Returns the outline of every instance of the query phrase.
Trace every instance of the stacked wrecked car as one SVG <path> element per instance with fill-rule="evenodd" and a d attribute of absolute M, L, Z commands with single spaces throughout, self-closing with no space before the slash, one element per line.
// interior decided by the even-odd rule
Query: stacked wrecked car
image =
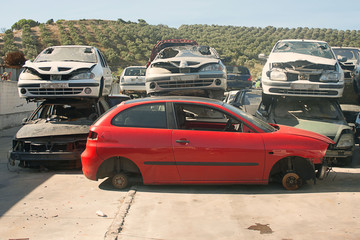
<path fill-rule="evenodd" d="M 17 160 L 21 167 L 45 167 L 60 166 L 81 167 L 80 154 L 85 149 L 89 126 L 109 108 L 106 98 L 111 91 L 112 75 L 109 67 L 102 53 L 94 47 L 88 46 L 53 46 L 42 51 L 33 62 L 27 61 L 23 67 L 24 69 L 20 75 L 18 84 L 19 96 L 29 101 L 38 102 L 38 107 L 28 118 L 23 120 L 23 126 L 16 134 L 9 156 L 9 161 L 13 166 Z"/>
<path fill-rule="evenodd" d="M 263 99 L 256 114 L 260 118 L 270 123 L 282 124 L 316 132 L 326 136 L 333 140 L 336 143 L 330 146 L 325 157 L 330 164 L 340 164 L 342 165 L 351 163 L 354 146 L 354 131 L 348 124 L 341 110 L 338 100 L 343 96 L 344 86 L 344 72 L 339 62 L 345 59 L 338 59 L 328 44 L 324 41 L 306 40 L 280 40 L 276 44 L 268 57 L 263 69 L 262 74 Z M 261 59 L 265 55 L 259 55 Z"/>

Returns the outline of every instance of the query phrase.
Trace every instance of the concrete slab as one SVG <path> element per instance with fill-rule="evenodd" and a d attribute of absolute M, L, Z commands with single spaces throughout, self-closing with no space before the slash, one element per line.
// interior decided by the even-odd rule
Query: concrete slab
<path fill-rule="evenodd" d="M 284 190 L 277 184 L 273 184 L 266 186 L 139 186 L 127 214 L 118 238 L 123 240 L 158 239 L 197 239 L 325 239 L 359 239 L 360 229 L 360 210 L 358 206 L 360 199 L 360 168 L 335 168 L 336 173 L 332 172 L 326 180 L 319 182 L 315 185 L 309 184 L 297 191 L 291 192 Z"/>

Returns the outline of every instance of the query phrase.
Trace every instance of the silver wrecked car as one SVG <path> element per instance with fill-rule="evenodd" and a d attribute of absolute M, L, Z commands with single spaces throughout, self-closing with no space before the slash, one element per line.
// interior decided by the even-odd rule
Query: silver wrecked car
<path fill-rule="evenodd" d="M 47 48 L 40 53 L 33 62 L 27 61 L 23 67 L 24 69 L 19 77 L 18 86 L 19 96 L 23 98 L 34 99 L 45 98 L 68 97 L 98 97 L 107 95 L 111 92 L 112 76 L 111 71 L 104 57 L 100 51 L 94 47 L 88 46 L 66 45 L 68 46 L 54 46 Z"/>
<path fill-rule="evenodd" d="M 342 96 L 344 88 L 344 74 L 335 55 L 328 44 L 324 41 L 306 40 L 280 40 L 275 45 L 269 56 L 263 68 L 261 81 L 264 94 L 271 95 L 297 96 L 308 97 L 324 97 L 339 98 Z M 259 58 L 265 58 L 265 55 L 259 55 Z"/>
<path fill-rule="evenodd" d="M 188 95 L 208 97 L 222 100 L 227 86 L 226 73 L 226 68 L 221 61 L 219 56 L 215 49 L 207 46 L 186 46 L 178 46 L 168 47 L 161 50 L 150 64 L 146 72 L 146 90 L 149 95 Z"/>

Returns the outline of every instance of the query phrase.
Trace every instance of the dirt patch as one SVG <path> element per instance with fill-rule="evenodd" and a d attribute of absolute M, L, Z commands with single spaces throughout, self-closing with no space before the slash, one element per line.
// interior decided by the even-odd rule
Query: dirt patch
<path fill-rule="evenodd" d="M 260 231 L 260 234 L 269 234 L 273 233 L 272 229 L 268 226 L 270 224 L 264 224 L 256 223 L 256 225 L 251 225 L 253 226 L 248 227 L 249 230 Z"/>

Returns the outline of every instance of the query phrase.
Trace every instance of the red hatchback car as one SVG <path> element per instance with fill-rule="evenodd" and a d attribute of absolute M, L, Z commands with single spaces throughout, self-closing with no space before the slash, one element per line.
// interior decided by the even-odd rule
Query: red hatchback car
<path fill-rule="evenodd" d="M 334 143 L 329 138 L 312 132 L 286 126 L 270 125 L 232 106 L 217 100 L 192 97 L 161 97 L 130 100 L 122 103 L 105 114 L 91 126 L 87 142 L 86 149 L 81 156 L 84 176 L 92 180 L 96 180 L 107 177 L 111 178 L 115 188 L 124 188 L 128 186 L 130 177 L 140 177 L 144 184 L 266 184 L 270 181 L 279 180 L 286 189 L 294 190 L 300 187 L 304 181 L 323 176 L 327 169 L 326 163 L 323 163 L 323 158 L 329 145 Z"/>

